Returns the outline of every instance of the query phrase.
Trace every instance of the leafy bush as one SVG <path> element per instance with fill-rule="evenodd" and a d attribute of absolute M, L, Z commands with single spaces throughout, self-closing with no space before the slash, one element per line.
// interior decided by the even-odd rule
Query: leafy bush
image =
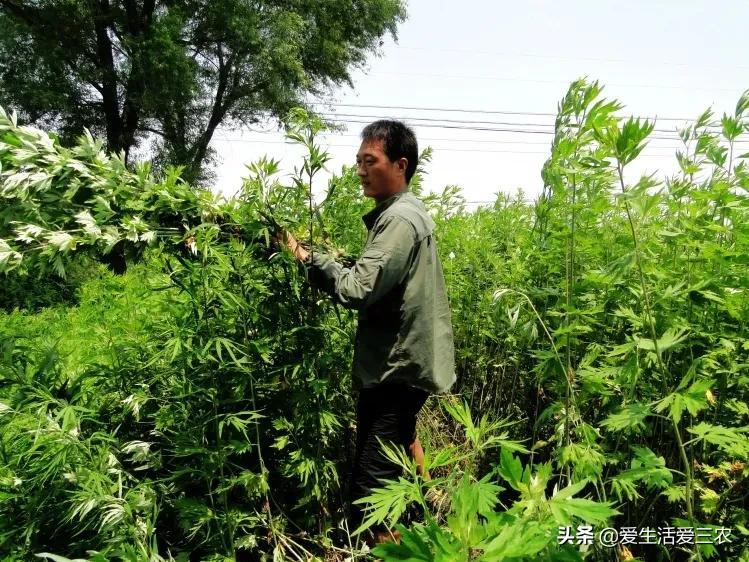
<path fill-rule="evenodd" d="M 227 201 L 185 185 L 174 170 L 155 180 L 144 165 L 131 172 L 88 136 L 68 150 L 47 135 L 0 115 L 0 260 L 14 304 L 0 319 L 0 497 L 0 550 L 7 559 L 25 559 L 41 551 L 98 560 L 221 559 L 335 559 L 364 556 L 344 529 L 343 509 L 353 421 L 349 373 L 353 319 L 311 288 L 294 259 L 272 247 L 273 228 L 280 223 L 301 238 L 346 260 L 361 249 L 365 208 L 353 167 L 332 178 L 322 202 L 312 197 L 312 182 L 328 158 L 315 139 L 323 124 L 299 111 L 291 116 L 288 137 L 306 147 L 308 155 L 287 183 L 278 178 L 278 164 L 267 157 L 253 164 L 240 197 Z M 382 545 L 374 553 L 386 560 L 620 559 L 746 559 L 748 455 L 749 275 L 749 172 L 736 142 L 747 127 L 748 95 L 742 96 L 733 114 L 717 119 L 708 111 L 679 133 L 685 147 L 676 154 L 682 172 L 671 178 L 630 178 L 629 168 L 654 130 L 653 123 L 618 118 L 619 103 L 602 99 L 600 85 L 577 80 L 560 103 L 551 155 L 543 169 L 544 191 L 534 205 L 500 194 L 494 205 L 467 213 L 454 186 L 425 199 L 436 220 L 455 327 L 459 398 L 430 399 L 419 424 L 432 478 L 426 480 L 400 452 L 387 449 L 407 474 L 373 493 L 365 525 L 403 521 L 415 502 L 422 517 L 400 526 L 401 543 Z M 587 524 L 594 528 L 674 526 L 731 530 L 730 541 L 720 545 L 625 545 L 617 552 L 597 544 L 559 544 L 559 528 Z M 24 277 L 77 270 L 85 271 L 62 302 L 28 292 Z M 92 264 L 114 253 L 133 264 L 122 277 Z"/>

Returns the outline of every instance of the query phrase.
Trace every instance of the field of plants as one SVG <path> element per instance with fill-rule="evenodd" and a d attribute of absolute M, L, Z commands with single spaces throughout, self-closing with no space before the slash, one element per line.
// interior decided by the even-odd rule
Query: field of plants
<path fill-rule="evenodd" d="M 402 452 L 386 446 L 386 454 L 404 467 L 404 476 L 373 493 L 363 528 L 382 521 L 400 530 L 402 539 L 366 551 L 362 529 L 347 528 L 344 501 L 355 432 L 350 371 L 355 316 L 309 286 L 304 268 L 273 244 L 276 225 L 348 262 L 361 250 L 366 235 L 360 217 L 373 203 L 363 199 L 354 167 L 346 167 L 327 184 L 323 199 L 311 196 L 328 158 L 317 137 L 325 125 L 300 109 L 289 115 L 286 135 L 308 151 L 290 178 L 271 157 L 252 163 L 240 194 L 231 200 L 184 183 L 177 168 L 155 176 L 147 164 L 127 165 L 87 134 L 72 147 L 0 110 L 0 558 L 5 561 L 48 560 L 130 561 L 363 560 L 451 562 L 521 560 L 749 560 L 749 168 L 736 140 L 749 129 L 749 92 L 720 117 L 708 110 L 680 133 L 677 176 L 632 178 L 628 171 L 648 141 L 655 124 L 625 117 L 621 104 L 603 97 L 600 85 L 579 80 L 560 101 L 550 156 L 543 168 L 544 192 L 533 204 L 501 193 L 493 205 L 468 212 L 455 186 L 436 194 L 421 194 L 421 178 L 430 165 L 428 149 L 411 186 L 434 214 L 453 316 L 458 381 L 449 396 L 430 397 L 418 423 L 431 479 L 425 480 Z"/>

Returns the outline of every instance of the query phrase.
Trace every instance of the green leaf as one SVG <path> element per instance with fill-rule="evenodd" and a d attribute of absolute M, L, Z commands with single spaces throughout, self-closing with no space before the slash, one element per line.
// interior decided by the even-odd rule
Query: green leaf
<path fill-rule="evenodd" d="M 448 526 L 462 544 L 475 544 L 481 537 L 478 515 L 489 516 L 498 502 L 498 495 L 502 488 L 490 482 L 491 474 L 487 475 L 478 482 L 473 482 L 469 475 L 465 474 L 461 480 L 452 497 L 452 507 L 451 514 L 448 518 Z"/>
<path fill-rule="evenodd" d="M 573 498 L 562 501 L 556 501 L 553 497 L 549 504 L 552 512 L 557 522 L 561 524 L 568 524 L 572 522 L 573 518 L 578 518 L 586 522 L 595 523 L 602 523 L 614 516 L 621 513 L 610 506 L 614 504 L 606 504 L 587 499 L 577 498 Z"/>
<path fill-rule="evenodd" d="M 389 542 L 381 544 L 373 549 L 373 554 L 385 560 L 409 562 L 468 562 L 467 554 L 458 540 L 433 522 L 429 522 L 426 526 L 416 525 L 409 529 L 400 524 L 395 527 L 401 534 L 400 544 Z"/>
<path fill-rule="evenodd" d="M 487 539 L 480 544 L 484 551 L 483 555 L 477 559 L 482 562 L 497 562 L 507 559 L 517 559 L 535 556 L 548 546 L 552 541 L 540 524 L 534 521 L 520 521 L 503 527 L 499 535 Z"/>
<path fill-rule="evenodd" d="M 682 329 L 668 328 L 657 341 L 657 347 L 659 352 L 662 353 L 686 340 L 688 333 L 688 329 Z M 644 350 L 655 351 L 656 347 L 652 339 L 642 338 L 637 338 L 637 347 Z"/>
<path fill-rule="evenodd" d="M 662 494 L 667 500 L 670 503 L 677 503 L 685 501 L 685 486 L 670 486 L 663 491 Z"/>
<path fill-rule="evenodd" d="M 63 556 L 58 555 L 44 552 L 44 553 L 35 554 L 36 557 L 40 558 L 44 558 L 52 560 L 54 562 L 87 562 L 87 559 L 70 559 Z"/>
<path fill-rule="evenodd" d="M 448 527 L 454 536 L 463 544 L 471 544 L 480 539 L 480 524 L 477 515 L 477 497 L 474 495 L 468 495 L 459 488 L 453 497 L 452 513 L 447 518 L 447 523 Z"/>
<path fill-rule="evenodd" d="M 623 164 L 627 164 L 636 158 L 645 147 L 647 138 L 654 128 L 654 123 L 647 120 L 641 121 L 638 117 L 637 119 L 629 118 L 623 125 L 616 136 L 615 149 L 617 157 Z"/>
<path fill-rule="evenodd" d="M 742 134 L 743 130 L 742 122 L 738 119 L 724 114 L 721 120 L 722 130 L 723 136 L 730 142 L 735 140 Z"/>
<path fill-rule="evenodd" d="M 506 480 L 511 487 L 516 490 L 520 490 L 520 485 L 522 481 L 523 471 L 523 467 L 521 461 L 513 456 L 510 451 L 502 447 L 500 455 L 500 464 L 498 468 L 498 472 L 501 477 Z"/>
<path fill-rule="evenodd" d="M 463 426 L 467 433 L 476 429 L 472 419 L 470 408 L 466 402 L 456 402 L 452 403 L 447 401 L 442 401 L 443 406 L 453 419 Z"/>
<path fill-rule="evenodd" d="M 615 476 L 612 480 L 612 488 L 621 500 L 623 495 L 630 499 L 639 497 L 633 484 L 642 482 L 650 490 L 667 488 L 673 483 L 673 476 L 671 470 L 667 468 L 665 459 L 656 455 L 653 451 L 646 447 L 633 446 L 634 457 L 631 462 L 630 468 Z"/>
<path fill-rule="evenodd" d="M 655 404 L 655 411 L 662 412 L 668 408 L 671 416 L 678 424 L 685 409 L 688 410 L 691 415 L 695 415 L 709 406 L 707 392 L 714 383 L 709 378 L 696 381 L 685 390 L 681 392 L 675 392 L 668 395 Z M 691 375 L 687 375 L 680 385 L 681 387 Z"/>
<path fill-rule="evenodd" d="M 749 109 L 749 90 L 744 91 L 737 103 L 735 113 L 736 118 L 741 118 L 746 110 Z"/>
<path fill-rule="evenodd" d="M 13 250 L 5 240 L 0 239 L 0 272 L 8 271 L 19 265 L 22 259 L 22 254 Z"/>
<path fill-rule="evenodd" d="M 720 449 L 744 459 L 749 458 L 749 427 L 731 428 L 713 425 L 706 422 L 702 422 L 687 429 L 689 432 L 695 435 L 695 441 L 703 441 L 718 446 Z"/>
<path fill-rule="evenodd" d="M 391 528 L 403 514 L 411 503 L 420 499 L 420 492 L 416 484 L 402 478 L 396 480 L 383 480 L 383 487 L 374 489 L 371 494 L 354 502 L 356 504 L 367 506 L 365 518 L 360 526 L 352 534 L 359 534 L 373 525 L 387 522 Z"/>
<path fill-rule="evenodd" d="M 477 511 L 481 516 L 486 516 L 494 510 L 499 501 L 498 495 L 505 489 L 502 487 L 489 481 L 492 475 L 490 472 L 480 480 L 474 483 L 473 487 L 477 495 Z"/>
<path fill-rule="evenodd" d="M 695 416 L 700 411 L 708 407 L 709 405 L 707 394 L 712 387 L 714 383 L 711 379 L 703 379 L 695 382 L 683 393 L 683 401 L 686 408 L 691 415 Z"/>
<path fill-rule="evenodd" d="M 57 251 L 62 252 L 70 252 L 76 248 L 76 240 L 73 236 L 66 232 L 60 231 L 51 232 L 46 235 L 47 240 L 49 244 L 56 248 Z"/>
<path fill-rule="evenodd" d="M 678 393 L 672 393 L 655 403 L 655 412 L 661 412 L 667 409 L 669 410 L 669 414 L 677 424 L 680 422 L 682 414 L 685 408 L 685 407 L 682 395 Z"/>
<path fill-rule="evenodd" d="M 701 129 L 707 127 L 710 123 L 713 117 L 713 113 L 711 109 L 706 109 L 697 119 L 695 125 L 695 129 Z"/>
<path fill-rule="evenodd" d="M 710 488 L 705 487 L 700 490 L 700 507 L 703 512 L 707 514 L 714 513 L 719 504 L 720 495 Z"/>
<path fill-rule="evenodd" d="M 612 431 L 637 432 L 646 428 L 645 421 L 652 413 L 648 404 L 635 402 L 624 406 L 617 412 L 610 415 L 602 421 L 600 425 Z"/>
<path fill-rule="evenodd" d="M 581 481 L 560 490 L 549 500 L 549 507 L 558 525 L 570 525 L 575 517 L 590 523 L 602 523 L 615 515 L 619 514 L 618 510 L 613 509 L 609 503 L 602 503 L 587 499 L 572 497 L 586 487 L 587 481 Z"/>
<path fill-rule="evenodd" d="M 429 470 L 455 464 L 460 461 L 461 454 L 457 447 L 451 446 L 436 451 L 432 453 L 429 451 L 425 451 L 425 465 L 428 471 Z"/>

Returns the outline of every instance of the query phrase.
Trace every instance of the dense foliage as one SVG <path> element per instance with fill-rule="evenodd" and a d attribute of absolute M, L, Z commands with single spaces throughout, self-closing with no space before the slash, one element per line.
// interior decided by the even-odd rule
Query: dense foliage
<path fill-rule="evenodd" d="M 42 552 L 94 560 L 327 559 L 363 558 L 354 529 L 346 529 L 343 502 L 353 429 L 349 371 L 353 317 L 313 290 L 290 255 L 273 250 L 272 229 L 277 222 L 344 260 L 362 248 L 364 203 L 352 168 L 330 181 L 324 201 L 314 201 L 311 184 L 328 157 L 314 139 L 321 123 L 297 111 L 289 122 L 289 138 L 306 146 L 308 155 L 288 182 L 278 178 L 277 163 L 266 158 L 254 164 L 238 199 L 229 201 L 189 187 L 173 172 L 156 181 L 144 165 L 132 171 L 87 136 L 69 150 L 47 135 L 0 114 L 0 263 L 6 274 L 6 311 L 0 319 L 0 552 L 9 560 L 24 560 Z M 398 450 L 387 449 L 406 474 L 372 494 L 366 523 L 403 521 L 401 543 L 379 546 L 374 553 L 385 560 L 464 561 L 473 560 L 747 559 L 749 305 L 749 172 L 735 142 L 747 125 L 748 96 L 719 121 L 708 111 L 680 133 L 685 148 L 676 153 L 682 172 L 673 178 L 630 178 L 625 172 L 646 143 L 653 123 L 619 119 L 620 104 L 602 99 L 599 85 L 578 81 L 561 102 L 551 154 L 543 170 L 545 191 L 533 206 L 501 194 L 493 206 L 467 213 L 455 187 L 424 198 L 436 219 L 455 328 L 459 380 L 451 397 L 429 399 L 419 426 L 432 479 L 425 480 Z M 638 545 L 559 544 L 559 527 L 575 530 L 587 523 L 595 528 L 674 527 L 731 531 L 723 544 Z M 115 277 L 96 262 L 119 243 L 135 267 Z M 71 273 L 64 292 L 22 281 Z M 50 293 L 33 299 L 17 297 L 18 291 Z"/>
<path fill-rule="evenodd" d="M 157 162 L 183 166 L 183 177 L 192 181 L 205 178 L 211 140 L 219 125 L 255 123 L 260 117 L 283 116 L 292 107 L 303 102 L 306 94 L 350 82 L 350 69 L 363 65 L 368 55 L 376 54 L 385 34 L 395 35 L 397 26 L 406 16 L 401 0 L 373 0 L 309 2 L 226 0 L 199 1 L 125 0 L 87 2 L 64 0 L 0 0 L 0 99 L 21 111 L 26 120 L 55 130 L 68 139 L 76 138 L 85 126 L 106 138 L 108 152 L 125 152 L 125 159 L 145 139 L 151 139 Z"/>

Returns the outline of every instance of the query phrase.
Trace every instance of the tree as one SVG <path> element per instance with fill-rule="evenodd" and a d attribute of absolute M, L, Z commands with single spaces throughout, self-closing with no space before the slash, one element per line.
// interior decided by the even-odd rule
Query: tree
<path fill-rule="evenodd" d="M 406 17 L 403 0 L 28 0 L 0 0 L 0 105 L 18 110 L 23 120 L 58 131 L 64 139 L 79 135 L 85 126 L 106 138 L 109 151 L 124 151 L 126 162 L 144 141 L 151 139 L 155 163 L 184 165 L 184 178 L 192 183 L 205 178 L 204 165 L 211 155 L 209 144 L 219 124 L 248 125 L 268 116 L 281 116 L 293 106 L 302 104 L 306 93 L 320 94 L 335 86 L 351 83 L 350 70 L 363 65 L 368 54 L 377 54 L 384 34 L 396 35 L 396 25 Z"/>

